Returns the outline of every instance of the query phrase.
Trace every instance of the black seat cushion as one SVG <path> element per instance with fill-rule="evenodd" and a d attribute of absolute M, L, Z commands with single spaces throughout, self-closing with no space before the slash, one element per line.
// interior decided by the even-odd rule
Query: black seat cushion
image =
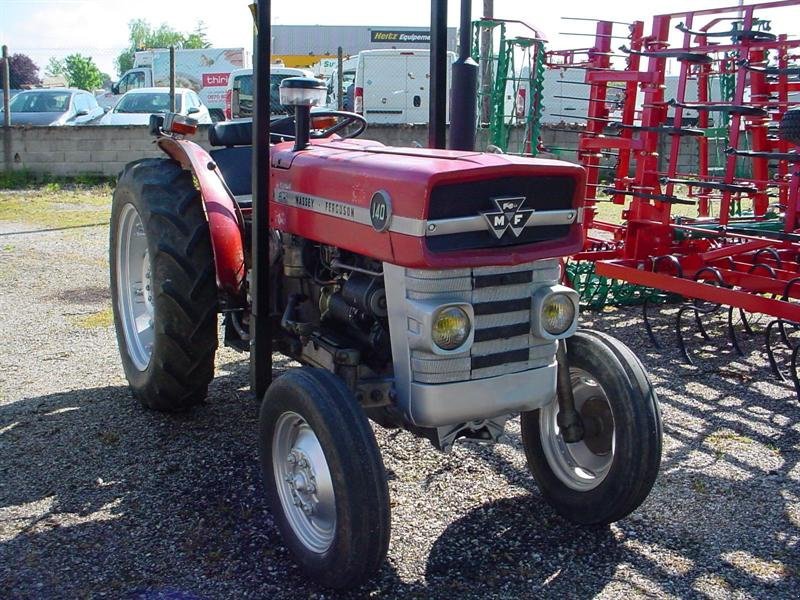
<path fill-rule="evenodd" d="M 209 129 L 209 141 L 211 145 L 216 147 L 223 146 L 248 146 L 252 144 L 252 119 L 242 119 L 240 120 L 223 121 L 213 124 Z"/>
<path fill-rule="evenodd" d="M 222 121 L 209 126 L 209 143 L 215 147 L 248 146 L 252 144 L 252 119 L 239 119 L 228 121 Z M 284 115 L 271 116 L 270 124 L 271 134 L 282 137 L 287 136 L 291 138 L 294 134 L 294 120 Z M 280 141 L 278 138 L 271 141 Z"/>
<path fill-rule="evenodd" d="M 248 195 L 252 193 L 252 146 L 237 146 L 213 150 L 209 153 L 217 165 L 224 179 L 234 196 Z"/>

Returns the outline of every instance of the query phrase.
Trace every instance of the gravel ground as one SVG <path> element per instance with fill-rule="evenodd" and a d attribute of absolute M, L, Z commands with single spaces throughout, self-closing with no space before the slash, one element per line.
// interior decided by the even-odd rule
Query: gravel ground
<path fill-rule="evenodd" d="M 110 318 L 107 282 L 107 226 L 60 229 L 0 221 L 0 520 L 0 598 L 330 598 L 334 595 L 307 582 L 287 555 L 262 495 L 255 440 L 257 404 L 248 393 L 248 364 L 243 356 L 222 348 L 207 403 L 189 416 L 170 417 L 143 410 L 129 394 L 119 363 Z M 586 530 L 568 524 L 544 503 L 524 463 L 516 420 L 502 444 L 490 447 L 464 443 L 445 456 L 407 433 L 375 429 L 390 483 L 393 534 L 389 558 L 376 580 L 348 597 L 416 598 L 667 597 L 800 598 L 800 407 L 789 385 L 771 383 L 760 340 L 744 340 L 745 359 L 710 346 L 701 357 L 698 338 L 691 341 L 699 367 L 685 366 L 669 338 L 667 314 L 658 315 L 667 349 L 657 352 L 645 338 L 638 309 L 586 316 L 585 322 L 618 336 L 635 349 L 649 369 L 661 399 L 666 439 L 661 474 L 650 497 L 636 513 L 609 528 Z"/>

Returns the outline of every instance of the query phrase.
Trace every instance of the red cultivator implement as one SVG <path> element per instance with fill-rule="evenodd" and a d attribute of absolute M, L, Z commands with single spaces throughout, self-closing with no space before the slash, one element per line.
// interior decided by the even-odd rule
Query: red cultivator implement
<path fill-rule="evenodd" d="M 794 146 L 800 142 L 800 56 L 800 39 L 776 32 L 781 15 L 797 12 L 800 2 L 793 0 L 655 16 L 648 35 L 642 22 L 631 23 L 621 36 L 619 23 L 598 21 L 593 48 L 550 53 L 550 68 L 585 69 L 583 85 L 589 87 L 586 127 L 580 131 L 576 150 L 581 163 L 587 168 L 587 237 L 584 251 L 577 255 L 569 271 L 585 302 L 591 305 L 641 303 L 647 331 L 658 346 L 648 312 L 654 303 L 689 298 L 679 306 L 674 327 L 685 360 L 691 362 L 682 326 L 692 318 L 701 336 L 709 337 L 702 318 L 713 313 L 725 314 L 729 342 L 741 354 L 737 330 L 765 336 L 772 369 L 783 380 L 775 357 L 775 340 L 780 340 L 790 352 L 790 373 L 800 392 L 797 372 L 799 347 L 789 334 L 800 321 L 800 196 L 800 154 Z M 621 206 L 621 222 L 607 222 L 599 217 L 606 212 L 602 203 Z M 771 315 L 774 319 L 756 330 L 752 313 Z M 628 43 L 615 51 L 613 42 L 622 37 Z M 677 77 L 668 77 L 670 67 L 678 71 Z"/>

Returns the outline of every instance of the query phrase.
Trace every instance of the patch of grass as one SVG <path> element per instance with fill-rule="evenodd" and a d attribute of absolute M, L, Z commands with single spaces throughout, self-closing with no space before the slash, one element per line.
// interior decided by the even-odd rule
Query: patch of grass
<path fill-rule="evenodd" d="M 106 308 L 98 312 L 78 317 L 74 319 L 74 322 L 77 327 L 85 329 L 94 329 L 110 327 L 113 323 L 113 313 L 111 308 Z"/>
<path fill-rule="evenodd" d="M 0 171 L 0 190 L 4 189 L 15 190 L 34 188 L 44 185 L 53 187 L 55 192 L 63 186 L 76 185 L 90 186 L 105 185 L 113 185 L 115 177 L 92 174 L 80 174 L 73 176 L 58 176 L 26 170 L 14 170 L 10 171 Z"/>
<path fill-rule="evenodd" d="M 720 432 L 715 432 L 708 437 L 709 442 L 716 442 L 733 441 L 748 444 L 753 443 L 752 439 L 746 436 L 729 431 L 724 431 Z"/>
<path fill-rule="evenodd" d="M 0 221 L 22 222 L 40 226 L 56 228 L 68 228 L 107 223 L 109 218 L 112 190 L 108 184 L 89 186 L 71 184 L 68 186 L 51 182 L 46 184 L 20 191 L 0 191 Z"/>

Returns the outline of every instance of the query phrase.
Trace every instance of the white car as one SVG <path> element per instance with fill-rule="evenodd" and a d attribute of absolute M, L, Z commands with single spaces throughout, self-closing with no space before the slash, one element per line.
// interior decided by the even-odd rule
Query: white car
<path fill-rule="evenodd" d="M 170 112 L 170 96 L 168 87 L 136 88 L 127 92 L 122 96 L 113 109 L 104 115 L 100 121 L 99 125 L 148 125 L 151 114 Z M 196 92 L 187 88 L 175 88 L 175 112 L 195 119 L 201 124 L 210 124 L 212 120 L 208 109 L 202 102 Z"/>

